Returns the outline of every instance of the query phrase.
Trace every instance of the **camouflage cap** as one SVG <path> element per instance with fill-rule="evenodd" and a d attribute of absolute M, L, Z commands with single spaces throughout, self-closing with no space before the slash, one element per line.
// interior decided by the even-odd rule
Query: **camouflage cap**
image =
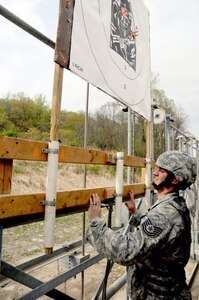
<path fill-rule="evenodd" d="M 172 151 L 168 151 L 161 154 L 158 158 L 156 162 L 156 165 L 172 173 L 173 173 L 178 181 L 186 183 L 187 187 L 194 183 L 196 178 L 196 165 L 194 161 L 191 157 L 184 153 L 174 150 Z"/>

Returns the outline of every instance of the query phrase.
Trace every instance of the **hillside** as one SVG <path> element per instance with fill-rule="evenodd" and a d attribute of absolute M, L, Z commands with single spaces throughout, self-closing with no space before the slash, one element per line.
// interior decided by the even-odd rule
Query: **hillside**
<path fill-rule="evenodd" d="M 39 162 L 16 161 L 14 165 L 13 177 L 12 188 L 12 194 L 20 194 L 38 192 L 43 192 L 45 191 L 47 171 L 47 163 Z M 65 190 L 78 189 L 83 188 L 84 184 L 84 170 L 82 165 L 59 164 L 58 168 L 57 189 L 58 191 Z M 87 169 L 88 169 L 86 179 L 86 187 L 90 188 L 90 187 L 113 186 L 115 185 L 115 181 L 114 170 L 111 169 L 107 170 L 107 168 L 103 166 L 88 166 Z"/>

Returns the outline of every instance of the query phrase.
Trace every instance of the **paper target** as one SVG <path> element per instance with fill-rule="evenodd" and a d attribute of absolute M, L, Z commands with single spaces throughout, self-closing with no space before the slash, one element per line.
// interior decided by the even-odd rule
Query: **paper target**
<path fill-rule="evenodd" d="M 118 100 L 131 108 L 149 120 L 151 113 L 150 86 L 150 58 L 149 35 L 149 20 L 148 11 L 141 0 L 75 0 L 73 23 L 70 60 L 70 70 Z"/>

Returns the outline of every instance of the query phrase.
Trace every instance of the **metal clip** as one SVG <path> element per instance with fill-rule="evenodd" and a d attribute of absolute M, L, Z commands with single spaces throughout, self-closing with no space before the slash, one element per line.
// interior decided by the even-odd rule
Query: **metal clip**
<path fill-rule="evenodd" d="M 53 154 L 58 154 L 58 149 L 53 149 L 46 148 L 42 149 L 42 152 L 45 154 L 50 154 L 48 153 Z"/>
<path fill-rule="evenodd" d="M 114 193 L 113 196 L 116 197 L 123 197 L 123 194 L 121 193 L 122 194 L 118 193 Z"/>
<path fill-rule="evenodd" d="M 55 198 L 53 201 L 49 201 L 43 200 L 44 201 L 39 201 L 39 204 L 45 206 L 55 206 L 56 204 Z"/>
<path fill-rule="evenodd" d="M 124 155 L 119 155 L 121 156 L 116 156 L 115 159 L 118 160 L 123 160 L 124 159 Z"/>

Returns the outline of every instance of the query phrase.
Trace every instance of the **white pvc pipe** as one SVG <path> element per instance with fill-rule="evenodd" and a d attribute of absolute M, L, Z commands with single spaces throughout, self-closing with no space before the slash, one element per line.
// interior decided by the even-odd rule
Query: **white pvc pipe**
<path fill-rule="evenodd" d="M 124 153 L 122 152 L 118 152 L 116 156 L 117 163 L 116 164 L 116 188 L 115 207 L 115 226 L 117 227 L 121 227 L 122 215 L 122 207 L 123 189 L 123 169 L 124 157 Z"/>
<path fill-rule="evenodd" d="M 48 145 L 48 156 L 47 171 L 46 192 L 46 200 L 44 224 L 44 235 L 45 241 L 44 239 L 45 248 L 53 248 L 54 244 L 54 229 L 56 210 L 56 194 L 57 180 L 58 162 L 59 142 L 57 141 L 51 141 Z"/>
<path fill-rule="evenodd" d="M 145 202 L 148 208 L 150 207 L 150 194 L 151 178 L 151 159 L 147 158 L 146 159 L 146 165 L 145 180 L 146 189 L 145 192 Z"/>

